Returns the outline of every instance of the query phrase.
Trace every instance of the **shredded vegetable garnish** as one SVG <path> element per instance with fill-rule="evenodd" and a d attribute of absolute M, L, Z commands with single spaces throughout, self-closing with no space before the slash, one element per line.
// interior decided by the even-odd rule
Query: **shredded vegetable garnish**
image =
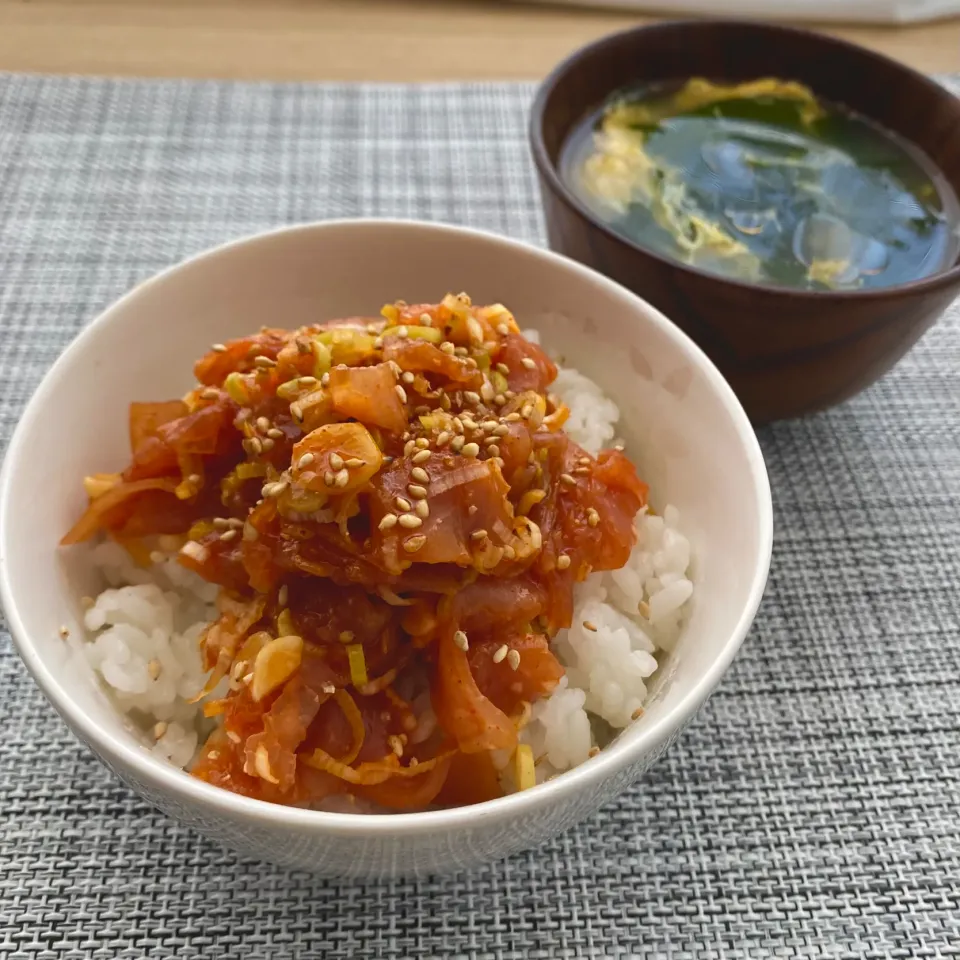
<path fill-rule="evenodd" d="M 516 750 L 514 759 L 515 767 L 515 776 L 518 790 L 526 790 L 536 785 L 535 765 L 532 749 L 529 744 L 520 744 Z"/>
<path fill-rule="evenodd" d="M 571 622 L 573 585 L 590 572 L 622 567 L 634 542 L 632 521 L 646 501 L 646 488 L 620 450 L 587 454 L 561 430 L 569 411 L 547 393 L 557 369 L 502 305 L 478 308 L 463 293 L 434 304 L 387 304 L 379 317 L 359 317 L 291 330 L 266 328 L 251 336 L 216 345 L 195 364 L 198 386 L 180 401 L 134 404 L 130 412 L 131 462 L 122 474 L 87 477 L 90 506 L 63 541 L 71 544 L 104 533 L 145 556 L 154 535 L 177 535 L 179 563 L 219 586 L 218 617 L 204 632 L 200 650 L 209 676 L 197 700 L 216 692 L 203 711 L 216 726 L 192 770 L 196 778 L 270 802 L 309 805 L 344 791 L 384 808 L 403 810 L 492 799 L 500 790 L 493 751 L 516 750 L 516 784 L 532 787 L 533 756 L 517 739 L 535 701 L 552 693 L 564 672 L 549 646 L 553 635 Z"/>

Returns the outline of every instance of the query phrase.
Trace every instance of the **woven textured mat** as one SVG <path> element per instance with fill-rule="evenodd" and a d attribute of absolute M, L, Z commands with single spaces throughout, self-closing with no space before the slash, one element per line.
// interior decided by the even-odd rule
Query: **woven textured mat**
<path fill-rule="evenodd" d="M 0 649 L 0 958 L 246 960 L 331 956 L 515 958 L 927 958 L 960 956 L 960 304 L 886 380 L 840 410 L 762 431 L 775 500 L 776 542 L 769 587 L 753 633 L 725 681 L 683 738 L 643 781 L 589 822 L 536 851 L 453 880 L 341 885 L 240 860 L 145 806 L 75 742 L 31 682 L 4 633 Z M 542 243 L 536 188 L 524 141 L 530 86 L 510 84 L 428 87 L 302 86 L 0 77 L 0 440 L 5 443 L 40 376 L 82 325 L 134 283 L 172 262 L 221 241 L 287 222 L 338 216 L 382 215 L 447 220 Z"/>

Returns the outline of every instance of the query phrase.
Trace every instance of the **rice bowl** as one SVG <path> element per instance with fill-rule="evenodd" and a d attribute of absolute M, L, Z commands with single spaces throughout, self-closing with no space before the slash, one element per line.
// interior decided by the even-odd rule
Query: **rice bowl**
<path fill-rule="evenodd" d="M 752 620 L 765 581 L 771 534 L 769 492 L 760 454 L 748 423 L 731 392 L 701 352 L 654 310 L 602 277 L 564 259 L 508 240 L 457 228 L 400 222 L 356 221 L 294 227 L 231 244 L 172 269 L 121 300 L 83 333 L 56 364 L 26 410 L 8 451 L 0 486 L 0 586 L 12 633 L 29 670 L 74 731 L 127 782 L 157 806 L 247 854 L 334 875 L 377 876 L 458 870 L 535 844 L 585 816 L 637 778 L 684 726 L 724 672 Z M 81 508 L 76 478 L 124 460 L 123 409 L 139 396 L 175 396 L 186 387 L 181 371 L 208 343 L 257 326 L 265 310 L 280 310 L 291 325 L 310 322 L 319 298 L 330 316 L 346 316 L 363 301 L 375 309 L 399 289 L 429 291 L 441 275 L 485 298 L 499 296 L 585 374 L 601 383 L 621 409 L 620 432 L 655 494 L 656 512 L 663 517 L 666 505 L 655 493 L 664 490 L 679 509 L 695 557 L 696 604 L 687 607 L 682 635 L 651 680 L 645 715 L 592 759 L 551 782 L 478 807 L 396 816 L 355 817 L 255 803 L 190 778 L 137 742 L 87 665 L 69 653 L 59 630 L 68 627 L 72 644 L 85 632 L 81 601 L 104 587 L 90 572 L 89 553 L 57 558 L 55 544 Z M 116 365 L 106 359 L 136 343 L 138 362 Z M 49 490 L 41 505 L 31 493 L 43 484 Z M 68 406 L 74 412 L 68 423 L 55 414 Z M 30 454 L 39 448 L 47 452 L 42 463 Z"/>

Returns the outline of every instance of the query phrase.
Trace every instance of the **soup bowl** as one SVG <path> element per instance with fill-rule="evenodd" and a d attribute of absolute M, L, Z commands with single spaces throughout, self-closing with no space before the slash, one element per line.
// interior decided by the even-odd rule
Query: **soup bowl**
<path fill-rule="evenodd" d="M 749 422 L 729 387 L 701 350 L 659 312 L 615 283 L 566 258 L 496 236 L 440 225 L 384 221 L 350 221 L 306 225 L 248 238 L 198 256 L 141 285 L 88 325 L 52 367 L 27 407 L 11 442 L 0 480 L 0 592 L 14 639 L 27 668 L 71 729 L 103 762 L 150 802 L 202 832 L 253 856 L 329 874 L 375 877 L 464 869 L 536 844 L 589 815 L 636 780 L 679 734 L 726 671 L 752 622 L 766 581 L 772 538 L 772 504 L 762 457 Z M 255 331 L 263 323 L 293 327 L 338 317 L 375 314 L 385 301 L 436 302 L 449 290 L 468 290 L 478 302 L 509 304 L 522 325 L 539 328 L 546 348 L 570 357 L 620 404 L 624 442 L 651 488 L 654 509 L 677 506 L 694 551 L 694 604 L 673 654 L 662 661 L 645 715 L 591 760 L 545 784 L 476 806 L 389 815 L 330 812 L 268 804 L 203 783 L 152 753 L 150 734 L 125 720 L 97 682 L 85 655 L 82 598 L 101 589 L 86 547 L 58 549 L 58 542 L 85 507 L 83 476 L 120 467 L 128 460 L 127 415 L 131 401 L 177 397 L 193 385 L 192 364 L 211 344 Z"/>
<path fill-rule="evenodd" d="M 960 101 L 933 80 L 876 53 L 806 30 L 737 21 L 666 22 L 609 36 L 579 50 L 556 68 L 539 89 L 532 109 L 529 136 L 540 184 L 550 246 L 589 265 L 645 298 L 689 334 L 707 353 L 729 381 L 755 423 L 807 414 L 850 398 L 889 370 L 931 325 L 960 291 L 960 267 L 955 263 L 925 279 L 879 289 L 844 291 L 808 291 L 727 279 L 664 257 L 616 232 L 579 199 L 560 175 L 561 156 L 570 135 L 616 91 L 645 83 L 677 83 L 694 76 L 730 83 L 768 77 L 801 82 L 823 99 L 844 105 L 922 150 L 955 193 L 960 194 Z"/>

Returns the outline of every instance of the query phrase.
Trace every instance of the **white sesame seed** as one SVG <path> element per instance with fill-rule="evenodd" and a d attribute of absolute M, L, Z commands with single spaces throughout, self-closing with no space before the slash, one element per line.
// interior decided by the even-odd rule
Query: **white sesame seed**
<path fill-rule="evenodd" d="M 520 653 L 515 649 L 510 649 L 507 655 L 507 661 L 511 669 L 515 671 L 518 670 L 520 663 Z"/>
<path fill-rule="evenodd" d="M 461 651 L 465 652 L 469 650 L 468 636 L 463 630 L 457 630 L 453 636 L 454 643 Z"/>
<path fill-rule="evenodd" d="M 423 547 L 427 539 L 425 535 L 417 535 L 407 538 L 403 543 L 403 548 L 405 552 L 412 553 L 417 551 Z"/>
<path fill-rule="evenodd" d="M 507 645 L 503 644 L 495 651 L 492 657 L 494 663 L 499 663 L 503 661 L 507 655 L 509 649 Z"/>
<path fill-rule="evenodd" d="M 421 527 L 423 522 L 419 516 L 416 516 L 412 513 L 404 513 L 399 518 L 399 524 L 406 529 L 415 529 Z"/>
<path fill-rule="evenodd" d="M 381 531 L 386 531 L 393 528 L 397 525 L 398 520 L 397 515 L 390 513 L 384 515 L 378 525 L 378 529 Z"/>

